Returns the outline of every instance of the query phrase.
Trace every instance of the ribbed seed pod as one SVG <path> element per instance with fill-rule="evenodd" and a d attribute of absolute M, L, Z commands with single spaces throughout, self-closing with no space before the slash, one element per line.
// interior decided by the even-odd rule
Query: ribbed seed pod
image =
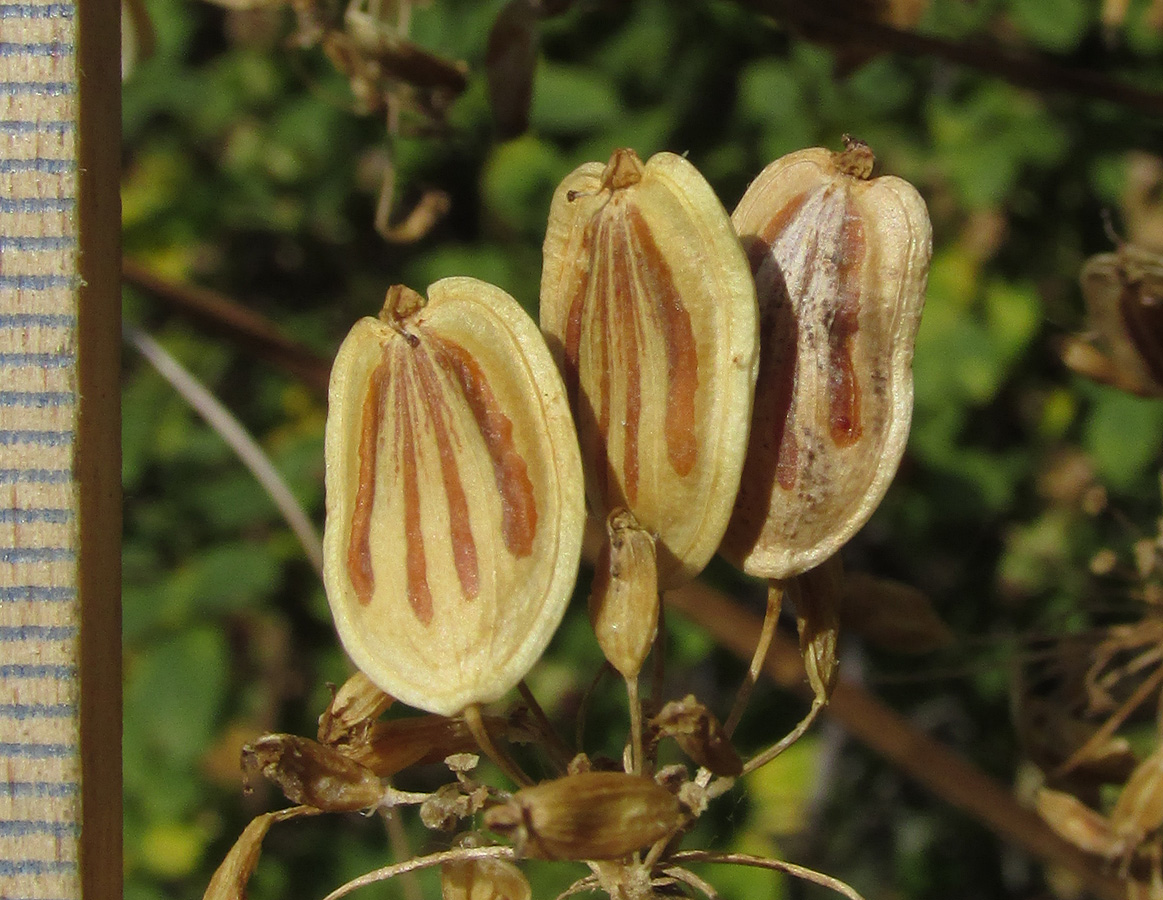
<path fill-rule="evenodd" d="M 340 348 L 332 372 L 326 439 L 325 586 L 341 640 L 354 662 L 383 690 L 407 704 L 443 715 L 453 715 L 472 703 L 493 701 L 512 687 L 540 655 L 560 621 L 576 578 L 585 515 L 580 457 L 562 382 L 535 324 L 508 293 L 472 278 L 447 278 L 430 286 L 428 300 L 400 285 L 389 290 L 381 316 L 358 321 Z"/>
<path fill-rule="evenodd" d="M 651 779 L 620 772 L 584 772 L 548 781 L 518 791 L 508 803 L 487 810 L 484 817 L 485 827 L 512 838 L 519 854 L 534 858 L 561 860 L 615 860 L 672 834 L 683 823 L 684 815 L 676 797 Z"/>
<path fill-rule="evenodd" d="M 760 304 L 762 356 L 747 460 L 735 509 L 721 551 L 750 574 L 781 579 L 809 569 L 831 555 L 865 523 L 883 497 L 895 473 L 907 441 L 912 409 L 912 354 L 923 303 L 931 250 L 931 227 L 924 202 L 911 184 L 892 176 L 872 178 L 874 159 L 866 144 L 850 140 L 841 154 L 818 148 L 795 152 L 769 165 L 750 186 L 731 217 L 750 260 Z"/>
<path fill-rule="evenodd" d="M 554 195 L 547 228 L 541 289 L 541 326 L 561 367 L 578 427 L 591 512 L 602 519 L 619 506 L 629 509 L 646 530 L 658 536 L 659 583 L 664 590 L 698 574 L 713 553 L 725 528 L 741 472 L 758 361 L 756 301 L 745 258 L 727 216 L 708 184 L 688 161 L 671 153 L 656 154 L 644 165 L 631 149 L 616 150 L 608 164 L 586 163 L 567 176 Z"/>

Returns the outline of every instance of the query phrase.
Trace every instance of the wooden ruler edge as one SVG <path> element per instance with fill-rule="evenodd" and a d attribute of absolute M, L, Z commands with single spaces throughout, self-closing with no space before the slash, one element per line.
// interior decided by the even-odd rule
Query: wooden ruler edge
<path fill-rule="evenodd" d="M 79 201 L 79 290 L 77 366 L 80 392 L 74 472 L 79 493 L 80 698 L 82 827 L 80 852 L 81 886 L 83 900 L 121 900 L 123 893 L 122 789 L 121 550 L 122 529 L 120 423 L 121 316 L 120 261 L 120 155 L 121 151 L 120 0 L 78 0 L 77 64 L 79 87 L 78 135 Z"/>

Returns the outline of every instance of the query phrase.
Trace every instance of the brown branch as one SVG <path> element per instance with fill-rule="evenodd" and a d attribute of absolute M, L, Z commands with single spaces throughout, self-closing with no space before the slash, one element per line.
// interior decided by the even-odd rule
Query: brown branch
<path fill-rule="evenodd" d="M 977 41 L 959 41 L 902 29 L 857 15 L 838 14 L 835 8 L 808 0 L 738 0 L 754 11 L 779 20 L 808 40 L 855 48 L 937 58 L 999 77 L 1015 85 L 1044 92 L 1059 92 L 1108 101 L 1149 115 L 1163 116 L 1163 93 L 1144 89 L 1093 71 L 1065 66 L 1048 58 Z"/>
<path fill-rule="evenodd" d="M 331 364 L 329 360 L 283 334 L 270 320 L 218 292 L 165 279 L 138 263 L 128 259 L 122 259 L 122 281 L 155 296 L 211 333 L 224 338 L 301 381 L 320 396 L 326 397 Z"/>
<path fill-rule="evenodd" d="M 987 828 L 1047 863 L 1064 867 L 1077 876 L 1090 891 L 1103 900 L 1126 900 L 1127 885 L 1105 869 L 1102 859 L 1086 854 L 1057 836 L 1034 812 L 1019 805 L 1009 790 L 979 769 L 912 726 L 907 720 L 856 684 L 840 678 L 825 711 L 856 738 L 945 801 L 973 817 Z M 750 660 L 762 621 L 713 588 L 697 582 L 666 594 L 669 604 L 690 618 L 744 662 Z M 796 643 L 778 634 L 765 664 L 765 672 L 781 687 L 811 697 Z"/>

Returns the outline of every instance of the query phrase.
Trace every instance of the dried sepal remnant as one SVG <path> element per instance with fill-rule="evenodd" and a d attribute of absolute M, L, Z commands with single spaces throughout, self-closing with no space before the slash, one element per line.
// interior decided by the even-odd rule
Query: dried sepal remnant
<path fill-rule="evenodd" d="M 340 638 L 356 665 L 381 689 L 411 706 L 452 716 L 471 703 L 493 701 L 515 685 L 543 651 L 564 612 L 576 578 L 585 515 L 580 456 L 562 381 L 534 323 L 510 295 L 472 278 L 448 278 L 431 285 L 427 300 L 403 286 L 390 289 L 381 316 L 358 321 L 340 348 L 332 372 L 326 439 L 325 585 Z"/>
<path fill-rule="evenodd" d="M 1087 307 L 1090 334 L 1067 341 L 1063 351 L 1064 362 L 1081 374 L 1138 395 L 1152 397 L 1163 396 L 1163 253 L 1125 243 L 1115 252 L 1096 255 L 1086 262 L 1080 275 L 1081 288 Z"/>
<path fill-rule="evenodd" d="M 717 775 L 734 777 L 741 773 L 743 764 L 719 721 L 709 709 L 690 694 L 682 700 L 668 702 L 649 723 L 659 737 L 672 737 L 692 760 Z"/>
<path fill-rule="evenodd" d="M 351 746 L 365 742 L 377 719 L 394 702 L 394 698 L 377 688 L 363 672 L 356 672 L 338 689 L 332 687 L 333 693 L 332 701 L 319 719 L 317 739 L 321 744 Z"/>
<path fill-rule="evenodd" d="M 606 536 L 595 569 L 589 608 L 591 622 L 605 657 L 624 678 L 631 679 L 637 676 L 655 638 L 658 624 L 660 599 L 658 587 L 655 539 L 640 526 L 628 510 L 618 508 L 606 518 Z"/>
<path fill-rule="evenodd" d="M 631 149 L 616 150 L 608 164 L 586 163 L 565 178 L 553 197 L 545 242 L 541 297 L 541 325 L 562 368 L 578 427 L 591 512 L 603 518 L 619 506 L 629 509 L 645 529 L 658 535 L 659 586 L 669 589 L 698 573 L 713 553 L 726 526 L 743 463 L 758 360 L 757 308 L 746 260 L 721 203 L 693 165 L 675 154 L 659 153 L 644 164 Z"/>
<path fill-rule="evenodd" d="M 732 216 L 754 272 L 761 313 L 761 362 L 748 454 L 734 515 L 721 548 L 725 556 L 760 577 L 785 578 L 811 568 L 834 553 L 865 523 L 886 492 L 906 445 L 912 410 L 912 354 L 923 303 L 931 250 L 931 227 L 924 201 L 909 183 L 893 176 L 871 177 L 874 160 L 866 145 L 850 140 L 844 153 L 818 148 L 795 152 L 769 165 L 750 186 Z"/>
<path fill-rule="evenodd" d="M 607 860 L 618 859 L 675 833 L 686 818 L 678 799 L 668 790 L 651 779 L 626 773 L 590 771 L 566 776 L 519 790 L 507 803 L 490 808 L 483 817 L 486 828 L 511 838 L 519 855 L 535 858 L 557 860 Z"/>
<path fill-rule="evenodd" d="M 248 778 L 259 772 L 282 789 L 285 795 L 294 802 L 330 812 L 351 811 L 375 808 L 384 797 L 384 786 L 372 771 L 333 748 L 302 737 L 288 734 L 268 734 L 243 748 L 242 763 Z"/>

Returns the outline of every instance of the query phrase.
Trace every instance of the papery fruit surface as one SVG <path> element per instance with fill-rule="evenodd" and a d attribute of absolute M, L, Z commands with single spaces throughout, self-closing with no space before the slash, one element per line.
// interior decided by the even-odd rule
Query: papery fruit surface
<path fill-rule="evenodd" d="M 361 319 L 342 344 L 332 371 L 326 441 L 325 585 L 340 638 L 355 663 L 383 690 L 407 704 L 443 715 L 453 715 L 469 704 L 494 700 L 515 685 L 540 655 L 560 621 L 576 578 L 585 515 L 580 458 L 562 382 L 535 324 L 512 297 L 495 287 L 471 278 L 447 278 L 430 286 L 427 301 L 408 288 L 392 287 L 380 317 Z"/>
<path fill-rule="evenodd" d="M 735 512 L 721 548 L 725 556 L 752 575 L 782 579 L 811 568 L 830 556 L 864 524 L 881 501 L 897 469 L 907 441 L 913 401 L 911 361 L 922 309 L 931 249 L 931 226 L 924 201 L 910 183 L 892 176 L 871 177 L 874 160 L 866 145 L 852 141 L 842 154 L 819 148 L 795 152 L 769 165 L 750 186 L 732 216 L 755 277 L 761 313 L 761 362 L 747 459 Z"/>
<path fill-rule="evenodd" d="M 547 229 L 541 290 L 541 326 L 562 369 L 578 427 L 591 512 L 602 519 L 619 506 L 630 510 L 643 528 L 658 536 L 659 587 L 666 590 L 694 576 L 706 565 L 725 529 L 742 466 L 758 361 L 757 306 L 746 260 L 721 203 L 693 165 L 675 154 L 659 153 L 644 164 L 631 150 L 617 150 L 608 164 L 586 163 L 567 176 L 554 194 Z"/>

